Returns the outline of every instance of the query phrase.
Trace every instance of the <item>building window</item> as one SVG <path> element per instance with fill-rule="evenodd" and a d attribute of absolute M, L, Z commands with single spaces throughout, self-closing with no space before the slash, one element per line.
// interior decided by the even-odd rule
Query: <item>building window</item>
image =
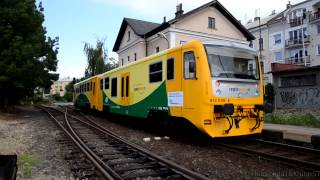
<path fill-rule="evenodd" d="M 259 50 L 263 50 L 263 38 L 260 38 L 259 41 Z"/>
<path fill-rule="evenodd" d="M 274 60 L 277 61 L 281 61 L 282 59 L 282 52 L 275 52 L 274 55 Z"/>
<path fill-rule="evenodd" d="M 134 53 L 134 61 L 138 60 L 137 59 L 137 55 L 138 54 Z"/>
<path fill-rule="evenodd" d="M 171 58 L 167 60 L 167 80 L 173 80 L 174 78 L 174 60 L 175 59 Z"/>
<path fill-rule="evenodd" d="M 126 41 L 130 41 L 131 35 L 131 31 L 128 31 L 128 40 Z"/>
<path fill-rule="evenodd" d="M 162 81 L 162 61 L 152 64 L 149 65 L 149 82 L 151 83 L 158 82 Z"/>
<path fill-rule="evenodd" d="M 317 24 L 317 33 L 320 34 L 320 24 Z"/>
<path fill-rule="evenodd" d="M 317 55 L 320 55 L 320 44 L 318 44 L 317 47 Z"/>
<path fill-rule="evenodd" d="M 213 29 L 215 29 L 215 18 L 209 17 L 208 18 L 208 28 Z"/>
<path fill-rule="evenodd" d="M 160 50 L 160 48 L 158 47 L 156 47 L 155 51 L 157 54 Z"/>
<path fill-rule="evenodd" d="M 196 77 L 196 66 L 194 52 L 190 51 L 189 52 L 185 52 L 184 55 L 184 78 L 187 79 L 195 79 Z"/>
<path fill-rule="evenodd" d="M 310 86 L 315 86 L 316 84 L 316 75 L 314 74 L 310 75 L 305 75 L 297 76 L 285 77 L 281 77 L 280 82 L 280 86 L 283 87 L 293 87 Z"/>
<path fill-rule="evenodd" d="M 121 65 L 125 64 L 124 63 L 124 59 L 122 57 L 121 61 Z"/>
<path fill-rule="evenodd" d="M 130 60 L 130 56 L 128 56 L 127 59 L 128 63 Z"/>
<path fill-rule="evenodd" d="M 277 44 L 281 44 L 281 34 L 277 34 L 273 36 L 274 38 L 274 44 L 276 45 Z"/>
<path fill-rule="evenodd" d="M 109 82 L 110 84 L 109 80 L 110 82 L 109 77 L 108 77 L 104 79 L 104 87 L 105 89 L 109 89 Z"/>
<path fill-rule="evenodd" d="M 112 78 L 111 83 L 111 95 L 112 97 L 116 97 L 117 95 L 117 78 Z"/>

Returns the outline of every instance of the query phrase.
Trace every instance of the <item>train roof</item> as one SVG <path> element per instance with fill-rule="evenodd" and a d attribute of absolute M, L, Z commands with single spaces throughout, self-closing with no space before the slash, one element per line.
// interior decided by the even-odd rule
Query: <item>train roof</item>
<path fill-rule="evenodd" d="M 79 82 L 75 84 L 73 84 L 75 85 L 73 86 L 78 85 L 85 82 L 95 78 L 99 76 L 100 75 L 97 75 L 90 77 Z"/>
<path fill-rule="evenodd" d="M 244 49 L 250 51 L 254 53 L 256 53 L 256 50 L 250 47 L 249 46 L 248 44 L 244 43 L 231 41 L 219 40 L 218 39 L 216 40 L 204 41 L 203 44 L 206 45 L 211 45 L 225 47 L 229 47 L 233 48 Z"/>

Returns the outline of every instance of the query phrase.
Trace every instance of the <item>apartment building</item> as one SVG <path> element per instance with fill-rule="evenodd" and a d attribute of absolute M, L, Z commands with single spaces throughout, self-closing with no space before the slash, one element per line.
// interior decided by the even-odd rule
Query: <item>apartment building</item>
<path fill-rule="evenodd" d="M 289 2 L 284 10 L 279 13 L 272 12 L 270 16 L 261 19 L 259 24 L 259 17 L 256 17 L 254 22 L 249 22 L 246 26 L 251 33 L 256 37 L 252 44 L 255 49 L 262 54 L 262 60 L 264 68 L 264 76 L 265 82 L 272 83 L 271 64 L 276 63 L 288 64 L 306 66 L 315 66 L 320 65 L 320 0 L 307 0 L 293 5 Z"/>
<path fill-rule="evenodd" d="M 113 49 L 113 51 L 117 52 L 120 66 L 130 63 L 163 50 L 183 44 L 191 40 L 196 39 L 203 41 L 214 40 L 225 40 L 235 42 L 239 42 L 248 45 L 255 37 L 217 1 L 215 0 L 186 13 L 185 14 L 182 8 L 182 4 L 178 5 L 176 10 L 174 19 L 167 21 L 165 16 L 162 23 L 157 23 L 140 20 L 129 18 L 124 18 L 122 23 L 115 43 Z"/>

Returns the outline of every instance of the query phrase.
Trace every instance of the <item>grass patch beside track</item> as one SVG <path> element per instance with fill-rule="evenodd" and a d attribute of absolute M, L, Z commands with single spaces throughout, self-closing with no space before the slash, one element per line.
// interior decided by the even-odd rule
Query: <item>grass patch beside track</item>
<path fill-rule="evenodd" d="M 19 155 L 18 156 L 18 176 L 22 177 L 29 178 L 32 176 L 32 168 L 38 164 L 38 160 L 31 154 L 26 153 Z"/>
<path fill-rule="evenodd" d="M 296 112 L 275 112 L 277 113 L 267 114 L 265 118 L 265 122 L 274 124 L 278 124 L 293 125 L 311 127 L 316 128 L 320 128 L 320 117 L 310 113 Z"/>

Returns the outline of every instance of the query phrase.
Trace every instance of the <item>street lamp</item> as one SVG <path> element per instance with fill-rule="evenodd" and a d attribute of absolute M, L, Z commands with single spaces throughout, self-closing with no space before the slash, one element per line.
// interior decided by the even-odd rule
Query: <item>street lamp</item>
<path fill-rule="evenodd" d="M 167 42 L 168 46 L 168 50 L 170 48 L 170 44 L 169 41 L 164 33 L 161 32 L 156 35 L 160 38 L 164 38 Z"/>

